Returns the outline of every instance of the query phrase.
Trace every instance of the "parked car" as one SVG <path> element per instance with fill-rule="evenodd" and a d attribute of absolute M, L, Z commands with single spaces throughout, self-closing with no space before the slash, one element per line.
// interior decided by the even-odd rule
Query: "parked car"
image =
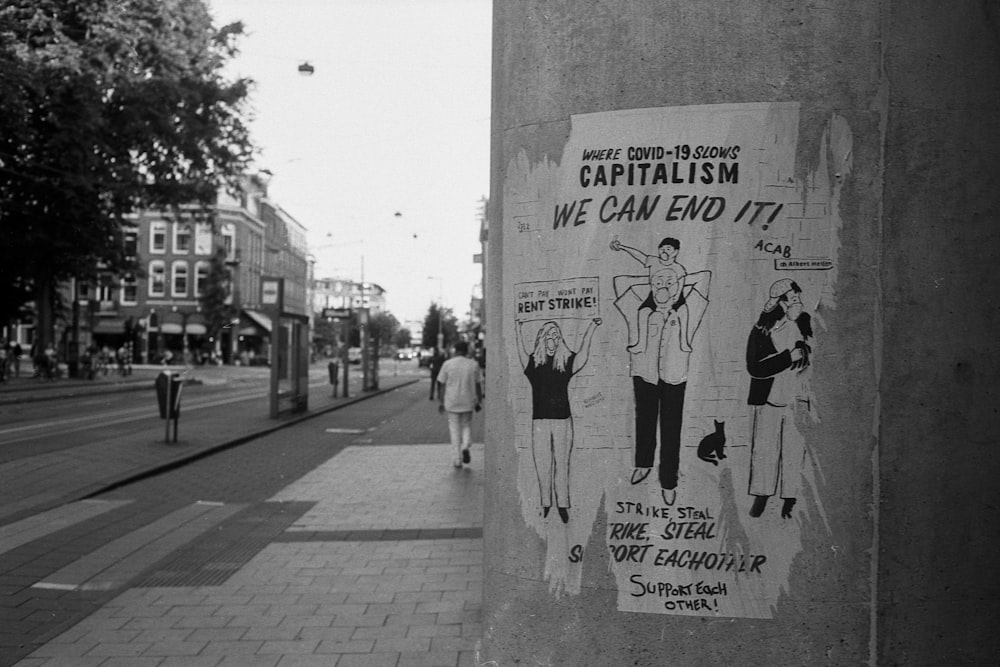
<path fill-rule="evenodd" d="M 360 364 L 362 360 L 362 352 L 360 347 L 350 347 L 348 351 L 348 362 L 351 364 Z"/>

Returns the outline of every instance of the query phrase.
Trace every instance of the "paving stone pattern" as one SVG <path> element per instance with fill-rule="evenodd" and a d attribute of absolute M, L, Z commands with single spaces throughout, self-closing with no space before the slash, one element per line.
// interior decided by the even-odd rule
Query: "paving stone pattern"
<path fill-rule="evenodd" d="M 473 464 L 457 470 L 450 466 L 450 445 L 351 446 L 280 492 L 257 510 L 266 544 L 253 557 L 206 548 L 199 564 L 217 566 L 229 576 L 216 585 L 154 586 L 156 576 L 171 572 L 170 560 L 161 565 L 156 573 L 109 600 L 82 621 L 57 636 L 17 664 L 24 667 L 68 665 L 130 666 L 213 665 L 323 665 L 454 666 L 476 664 L 476 643 L 481 634 L 482 545 L 482 446 L 473 446 Z M 179 559 L 211 541 L 210 535 L 201 537 Z M 284 504 L 288 512 L 273 511 Z"/>

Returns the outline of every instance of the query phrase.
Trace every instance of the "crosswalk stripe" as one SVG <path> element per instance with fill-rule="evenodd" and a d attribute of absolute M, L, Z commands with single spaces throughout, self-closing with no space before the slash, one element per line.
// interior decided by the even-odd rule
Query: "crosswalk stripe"
<path fill-rule="evenodd" d="M 167 555 L 247 506 L 242 504 L 220 506 L 213 503 L 197 502 L 175 511 L 141 528 L 122 536 L 93 552 L 78 559 L 33 585 L 34 588 L 46 588 L 60 590 L 110 590 L 121 586 Z"/>
<path fill-rule="evenodd" d="M 0 527 L 0 554 L 4 553 L 68 527 L 130 503 L 132 500 L 119 500 L 115 501 L 87 499 L 49 510 L 17 522 Z"/>

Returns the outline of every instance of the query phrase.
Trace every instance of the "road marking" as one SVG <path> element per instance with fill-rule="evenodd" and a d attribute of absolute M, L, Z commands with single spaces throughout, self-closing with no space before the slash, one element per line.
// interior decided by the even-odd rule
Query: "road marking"
<path fill-rule="evenodd" d="M 81 500 L 67 505 L 43 512 L 20 521 L 0 527 L 0 555 L 30 542 L 122 506 L 129 504 L 132 500 Z"/>
<path fill-rule="evenodd" d="M 58 590 L 69 591 L 76 590 L 77 587 L 74 585 L 60 584 L 51 584 L 43 582 L 38 582 L 31 587 L 35 588 L 51 590 Z"/>
<path fill-rule="evenodd" d="M 328 433 L 343 434 L 352 434 L 356 435 L 365 433 L 367 431 L 364 429 L 350 428 L 328 428 L 324 431 Z"/>
<path fill-rule="evenodd" d="M 193 503 L 123 536 L 65 566 L 42 581 L 36 583 L 31 587 L 61 590 L 109 590 L 120 587 L 169 554 L 217 525 L 230 516 L 244 508 L 247 504 L 237 504 L 222 506 L 204 503 Z"/>

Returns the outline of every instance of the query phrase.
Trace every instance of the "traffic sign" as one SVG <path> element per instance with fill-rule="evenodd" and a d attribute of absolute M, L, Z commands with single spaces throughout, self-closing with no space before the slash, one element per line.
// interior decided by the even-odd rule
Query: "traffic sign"
<path fill-rule="evenodd" d="M 323 308 L 323 318 L 338 318 L 345 319 L 350 317 L 350 308 Z"/>

